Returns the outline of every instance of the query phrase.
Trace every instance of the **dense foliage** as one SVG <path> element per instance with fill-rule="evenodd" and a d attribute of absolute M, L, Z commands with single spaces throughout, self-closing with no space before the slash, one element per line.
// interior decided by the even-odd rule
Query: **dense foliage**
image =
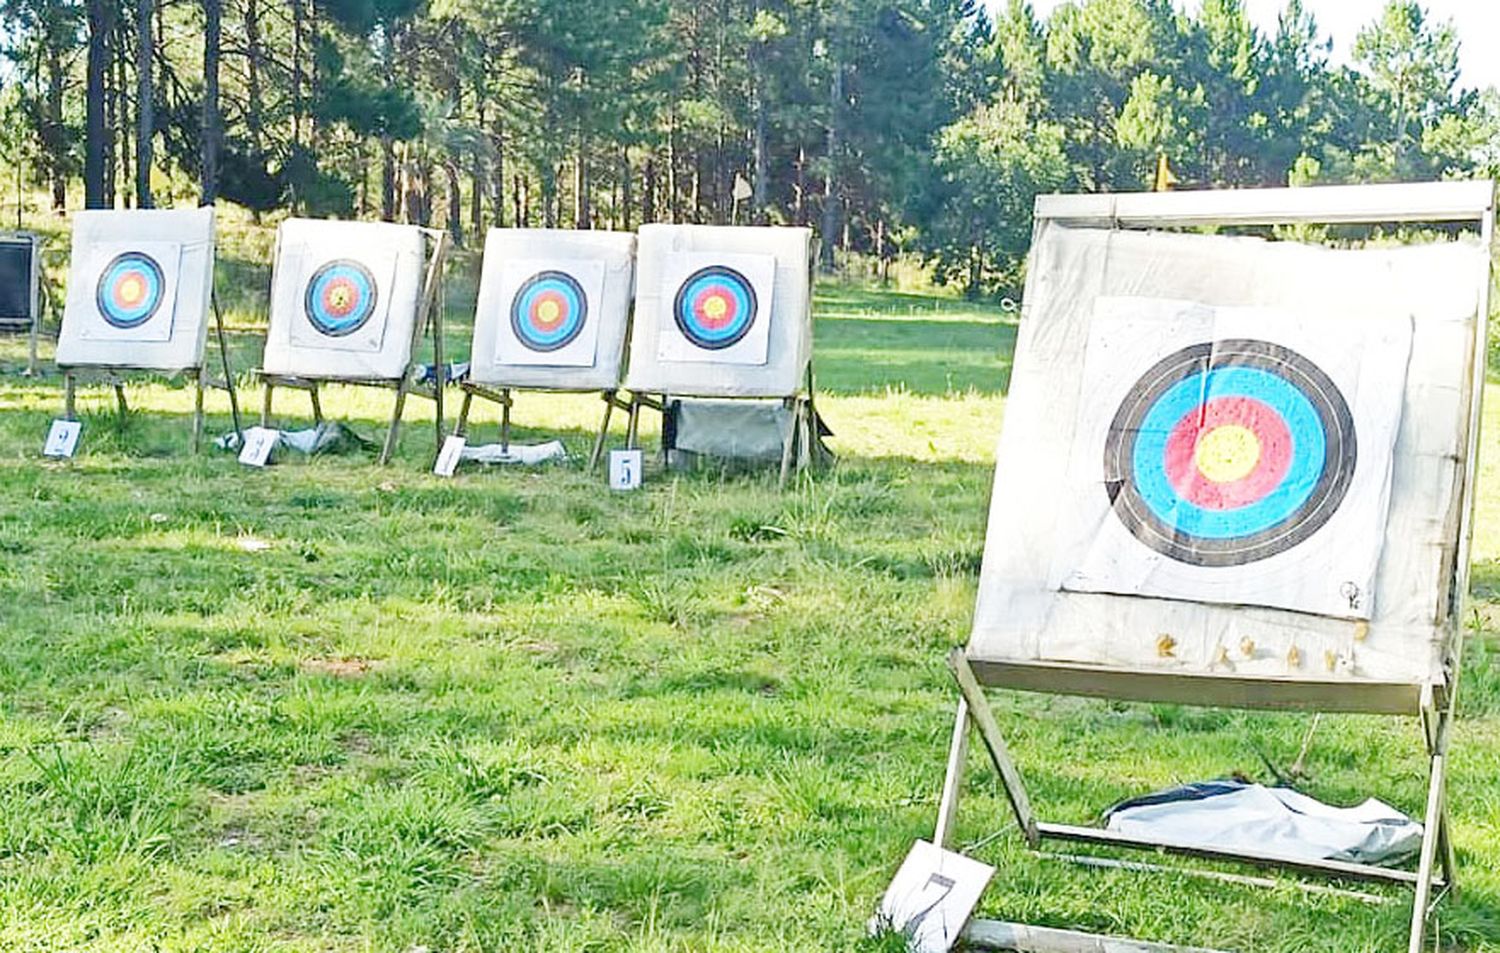
<path fill-rule="evenodd" d="M 7 167 L 23 162 L 60 210 L 81 176 L 90 205 L 150 205 L 153 189 L 229 199 L 255 210 L 383 217 L 446 226 L 462 243 L 494 224 L 630 228 L 644 220 L 807 223 L 819 228 L 827 263 L 839 249 L 863 252 L 880 262 L 915 252 L 973 292 L 1014 285 L 1034 194 L 1051 188 L 1134 189 L 1149 185 L 1163 154 L 1185 187 L 1455 177 L 1490 171 L 1497 139 L 1495 94 L 1459 88 L 1458 36 L 1411 0 L 1394 0 L 1357 35 L 1352 66 L 1337 65 L 1304 0 L 1289 1 L 1272 36 L 1253 26 L 1241 0 L 1204 0 L 1185 11 L 1169 0 L 1072 0 L 1043 21 L 1024 0 L 1005 0 L 992 13 L 976 0 L 146 0 L 0 0 L 0 145 Z"/>

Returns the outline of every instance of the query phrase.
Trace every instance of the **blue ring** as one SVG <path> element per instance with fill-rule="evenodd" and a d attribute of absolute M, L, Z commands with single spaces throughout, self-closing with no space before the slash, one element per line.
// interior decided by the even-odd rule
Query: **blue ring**
<path fill-rule="evenodd" d="M 378 286 L 372 272 L 362 263 L 347 259 L 340 259 L 328 263 L 319 268 L 309 281 L 304 297 L 304 308 L 309 321 L 318 332 L 330 337 L 343 337 L 352 334 L 364 326 L 374 314 L 378 300 Z M 344 279 L 352 282 L 359 296 L 358 306 L 346 316 L 338 318 L 323 311 L 323 295 L 329 283 L 339 279 Z"/>
<path fill-rule="evenodd" d="M 517 339 L 529 349 L 545 353 L 560 350 L 573 342 L 583 332 L 588 316 L 588 298 L 581 285 L 573 276 L 561 271 L 549 270 L 537 274 L 524 283 L 513 298 L 511 310 L 511 324 Z M 532 309 L 537 298 L 549 292 L 563 295 L 568 309 L 567 319 L 555 330 L 549 333 L 537 327 L 531 320 Z"/>
<path fill-rule="evenodd" d="M 708 350 L 723 350 L 743 340 L 755 323 L 758 300 L 754 287 L 744 275 L 733 269 L 722 266 L 711 266 L 694 273 L 680 288 L 674 303 L 674 319 L 681 333 L 695 345 Z M 693 309 L 693 302 L 702 293 L 712 288 L 722 289 L 734 299 L 736 306 L 736 319 L 730 324 L 718 329 L 703 327 Z"/>
<path fill-rule="evenodd" d="M 1279 524 L 1293 515 L 1309 500 L 1326 466 L 1327 441 L 1320 418 L 1307 397 L 1281 377 L 1257 368 L 1230 367 L 1213 369 L 1205 378 L 1191 378 L 1174 384 L 1152 406 L 1141 423 L 1133 455 L 1136 488 L 1144 502 L 1158 518 L 1193 536 L 1215 539 L 1228 539 L 1247 536 Z M 1281 416 L 1292 438 L 1291 466 L 1280 484 L 1270 493 L 1250 505 L 1228 510 L 1206 510 L 1179 495 L 1165 470 L 1166 445 L 1173 429 L 1184 416 L 1211 400 L 1231 397 L 1249 397 L 1268 405 Z"/>

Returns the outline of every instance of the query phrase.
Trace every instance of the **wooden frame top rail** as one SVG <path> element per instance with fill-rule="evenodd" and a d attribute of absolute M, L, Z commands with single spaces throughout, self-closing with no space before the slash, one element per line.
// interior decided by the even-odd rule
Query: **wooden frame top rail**
<path fill-rule="evenodd" d="M 1126 227 L 1258 226 L 1296 224 L 1372 224 L 1406 222 L 1479 222 L 1495 210 L 1495 184 L 1487 180 L 1405 184 L 1147 193 L 1105 193 L 1081 195 L 1041 195 L 1035 200 L 1035 219 L 1073 226 Z"/>

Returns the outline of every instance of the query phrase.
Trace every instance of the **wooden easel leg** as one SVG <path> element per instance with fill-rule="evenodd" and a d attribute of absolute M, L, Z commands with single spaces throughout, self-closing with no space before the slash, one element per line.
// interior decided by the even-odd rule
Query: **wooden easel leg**
<path fill-rule="evenodd" d="M 955 648 L 947 660 L 969 710 L 969 714 L 996 768 L 1016 818 L 1028 845 L 1034 848 L 1040 844 L 1040 835 L 1023 780 L 1011 757 L 993 713 L 962 648 Z"/>
<path fill-rule="evenodd" d="M 120 424 L 123 426 L 129 413 L 129 409 L 123 381 L 116 379 L 113 383 L 114 388 L 117 399 L 117 405 Z"/>
<path fill-rule="evenodd" d="M 668 444 L 667 438 L 668 434 L 667 416 L 670 412 L 670 404 L 669 395 L 664 393 L 660 397 L 661 421 L 659 463 L 664 471 L 669 471 L 671 466 L 671 455 L 672 449 Z"/>
<path fill-rule="evenodd" d="M 263 394 L 260 424 L 261 428 L 268 428 L 272 416 L 274 385 L 268 380 L 263 380 Z"/>
<path fill-rule="evenodd" d="M 503 389 L 502 394 L 501 453 L 508 453 L 511 440 L 511 420 L 513 400 L 511 389 Z"/>
<path fill-rule="evenodd" d="M 459 437 L 467 437 L 468 423 L 474 400 L 474 395 L 472 391 L 465 390 L 464 398 L 461 404 L 455 431 L 455 435 Z"/>
<path fill-rule="evenodd" d="M 1444 824 L 1445 802 L 1445 755 L 1440 751 L 1432 756 L 1424 835 L 1420 857 L 1412 915 L 1409 953 L 1422 953 L 1426 937 L 1433 883 L 1433 875 Z"/>
<path fill-rule="evenodd" d="M 383 448 L 378 461 L 380 467 L 388 464 L 394 453 L 398 442 L 400 426 L 407 394 L 407 379 L 403 379 L 398 386 L 391 422 Z"/>
<path fill-rule="evenodd" d="M 642 405 L 640 397 L 632 394 L 627 426 L 627 449 L 638 449 L 639 424 Z"/>
<path fill-rule="evenodd" d="M 65 401 L 64 418 L 69 421 L 77 420 L 76 411 L 76 378 L 72 372 L 65 372 L 64 377 Z"/>
<path fill-rule="evenodd" d="M 220 352 L 222 369 L 224 375 L 225 387 L 229 399 L 234 430 L 243 447 L 243 427 L 238 399 L 237 386 L 233 375 L 222 311 L 215 292 L 211 297 L 216 323 L 216 333 Z"/>
<path fill-rule="evenodd" d="M 961 790 L 969 737 L 969 715 L 967 702 L 960 698 L 957 710 L 936 826 L 932 844 L 947 850 L 951 846 Z"/>
<path fill-rule="evenodd" d="M 310 401 L 316 426 L 322 426 L 325 420 L 320 397 L 320 385 L 314 381 L 309 390 Z"/>
<path fill-rule="evenodd" d="M 604 399 L 606 407 L 601 425 L 593 447 L 588 466 L 589 471 L 593 472 L 597 470 L 602 459 L 607 440 L 608 431 L 615 405 L 616 393 L 612 391 L 604 393 Z"/>
<path fill-rule="evenodd" d="M 206 370 L 201 367 L 196 371 L 195 390 L 195 403 L 193 423 L 193 449 L 194 455 L 200 453 L 204 428 L 204 402 L 206 382 L 205 378 Z"/>
<path fill-rule="evenodd" d="M 791 472 L 793 458 L 797 442 L 798 424 L 797 416 L 800 412 L 800 407 L 793 402 L 789 408 L 793 413 L 793 419 L 784 440 L 778 488 L 784 491 Z"/>

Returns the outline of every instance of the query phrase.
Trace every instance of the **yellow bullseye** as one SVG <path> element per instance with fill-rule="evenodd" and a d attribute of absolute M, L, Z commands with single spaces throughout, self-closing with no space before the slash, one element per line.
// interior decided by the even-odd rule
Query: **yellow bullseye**
<path fill-rule="evenodd" d="M 334 310 L 341 311 L 347 309 L 351 303 L 352 295 L 351 291 L 347 288 L 343 287 L 336 287 L 331 291 L 330 298 L 330 303 Z"/>
<path fill-rule="evenodd" d="M 704 304 L 703 308 L 705 316 L 713 320 L 718 320 L 723 318 L 727 314 L 729 307 L 727 300 L 721 296 L 712 296 Z"/>
<path fill-rule="evenodd" d="M 1248 428 L 1237 425 L 1225 425 L 1210 430 L 1200 435 L 1195 448 L 1195 463 L 1200 473 L 1207 479 L 1216 483 L 1232 483 L 1245 478 L 1253 472 L 1260 460 L 1262 447 L 1255 433 Z"/>
<path fill-rule="evenodd" d="M 554 324 L 560 319 L 561 313 L 561 308 L 557 301 L 546 300 L 540 303 L 537 313 L 539 320 L 544 324 Z"/>
<path fill-rule="evenodd" d="M 132 276 L 124 279 L 120 284 L 118 290 L 119 301 L 128 306 L 134 306 L 144 298 L 145 288 L 143 281 L 138 277 Z"/>

